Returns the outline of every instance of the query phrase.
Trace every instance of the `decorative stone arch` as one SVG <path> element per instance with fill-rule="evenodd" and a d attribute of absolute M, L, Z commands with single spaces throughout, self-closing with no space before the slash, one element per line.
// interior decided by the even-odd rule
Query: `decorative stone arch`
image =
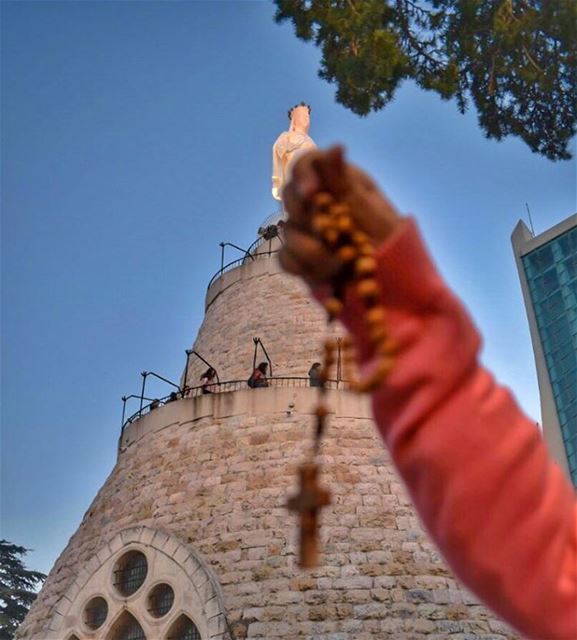
<path fill-rule="evenodd" d="M 165 532 L 142 526 L 137 526 L 120 531 L 106 544 L 98 550 L 78 572 L 75 579 L 58 602 L 48 626 L 46 638 L 51 640 L 78 637 L 100 640 L 108 639 L 114 626 L 128 613 L 136 618 L 151 640 L 164 633 L 183 614 L 190 618 L 198 628 L 203 640 L 230 640 L 222 591 L 216 575 L 196 551 L 176 537 Z M 112 586 L 112 578 L 115 564 L 124 554 L 132 550 L 141 550 L 147 557 L 149 571 L 144 583 L 135 593 L 127 597 L 115 592 Z M 158 582 L 155 575 L 156 566 L 163 576 L 172 571 L 174 575 L 171 585 L 178 596 L 172 611 L 159 622 L 145 612 L 147 594 Z M 94 596 L 106 597 L 109 608 L 109 615 L 102 627 L 92 631 L 84 625 L 82 617 L 85 604 Z"/>

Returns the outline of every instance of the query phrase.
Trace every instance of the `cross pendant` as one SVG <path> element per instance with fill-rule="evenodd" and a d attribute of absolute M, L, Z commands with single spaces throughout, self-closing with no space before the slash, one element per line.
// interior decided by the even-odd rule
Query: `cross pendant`
<path fill-rule="evenodd" d="M 304 463 L 299 470 L 300 486 L 299 493 L 288 500 L 288 509 L 300 514 L 300 544 L 299 565 L 303 568 L 311 568 L 317 566 L 318 562 L 318 513 L 321 507 L 330 505 L 330 492 L 318 486 L 319 467 L 314 463 Z"/>

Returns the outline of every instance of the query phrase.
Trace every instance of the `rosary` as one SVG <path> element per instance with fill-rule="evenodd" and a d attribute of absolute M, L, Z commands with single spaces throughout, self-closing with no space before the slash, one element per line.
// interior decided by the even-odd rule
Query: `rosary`
<path fill-rule="evenodd" d="M 311 218 L 313 230 L 329 249 L 337 253 L 343 266 L 331 283 L 332 293 L 324 302 L 328 324 L 332 323 L 342 311 L 346 285 L 351 284 L 363 307 L 363 316 L 374 360 L 369 374 L 363 379 L 350 383 L 352 390 L 360 393 L 373 391 L 382 383 L 392 366 L 392 347 L 385 328 L 386 312 L 380 301 L 380 291 L 375 276 L 377 264 L 374 254 L 374 245 L 365 233 L 355 228 L 348 205 L 337 201 L 330 193 L 322 192 L 313 196 Z M 330 504 L 330 492 L 318 485 L 320 466 L 316 461 L 322 436 L 326 427 L 328 409 L 325 403 L 327 384 L 330 378 L 331 368 L 335 363 L 336 340 L 329 339 L 325 342 L 323 365 L 320 374 L 319 401 L 315 411 L 316 421 L 313 444 L 307 460 L 299 467 L 300 492 L 288 500 L 288 509 L 300 514 L 300 542 L 299 565 L 303 568 L 312 568 L 318 565 L 318 517 L 320 508 Z M 344 355 L 344 371 L 347 371 L 353 360 L 353 345 L 348 337 L 341 341 Z"/>

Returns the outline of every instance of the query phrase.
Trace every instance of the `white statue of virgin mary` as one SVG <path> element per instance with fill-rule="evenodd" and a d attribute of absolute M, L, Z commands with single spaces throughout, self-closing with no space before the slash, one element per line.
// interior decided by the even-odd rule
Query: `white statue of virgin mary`
<path fill-rule="evenodd" d="M 291 166 L 300 153 L 317 147 L 308 133 L 310 125 L 310 106 L 302 102 L 290 109 L 288 113 L 290 124 L 289 130 L 281 133 L 274 144 L 273 149 L 272 195 L 277 200 L 281 200 L 282 188 L 289 180 Z"/>

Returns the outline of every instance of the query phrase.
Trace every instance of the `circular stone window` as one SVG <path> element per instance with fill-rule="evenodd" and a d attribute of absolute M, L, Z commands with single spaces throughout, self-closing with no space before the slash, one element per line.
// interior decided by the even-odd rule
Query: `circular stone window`
<path fill-rule="evenodd" d="M 88 628 L 95 630 L 101 627 L 104 623 L 108 614 L 108 605 L 105 599 L 101 597 L 94 597 L 86 604 L 84 611 L 84 622 Z"/>
<path fill-rule="evenodd" d="M 114 585 L 121 595 L 127 597 L 135 593 L 142 585 L 146 579 L 148 568 L 146 557 L 142 552 L 134 550 L 123 555 L 116 564 L 114 571 Z"/>
<path fill-rule="evenodd" d="M 173 606 L 175 596 L 174 591 L 171 586 L 165 583 L 162 583 L 155 586 L 150 592 L 148 596 L 147 609 L 152 616 L 156 618 L 159 618 L 167 614 Z"/>

